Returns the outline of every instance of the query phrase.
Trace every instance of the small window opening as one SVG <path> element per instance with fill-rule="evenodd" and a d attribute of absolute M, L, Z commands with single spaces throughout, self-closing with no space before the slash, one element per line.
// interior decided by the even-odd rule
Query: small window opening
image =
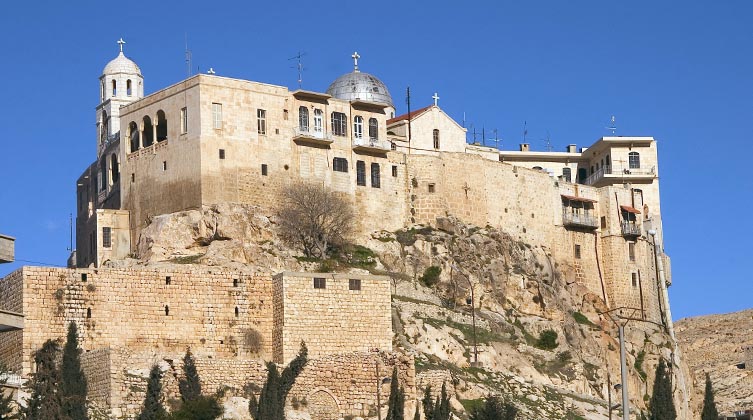
<path fill-rule="evenodd" d="M 603 229 L 607 227 L 606 217 L 605 216 L 601 216 L 600 220 L 601 228 Z"/>
<path fill-rule="evenodd" d="M 348 166 L 347 159 L 338 157 L 334 157 L 336 158 L 333 158 L 333 171 L 340 172 L 348 172 Z"/>
<path fill-rule="evenodd" d="M 313 287 L 316 289 L 325 289 L 326 287 L 326 279 L 324 278 L 314 278 L 313 281 Z"/>
<path fill-rule="evenodd" d="M 225 159 L 225 150 L 223 149 L 219 149 L 219 159 Z"/>
<path fill-rule="evenodd" d="M 86 315 L 86 316 L 88 319 L 91 318 L 92 312 L 91 308 L 87 308 Z"/>
<path fill-rule="evenodd" d="M 637 287 L 637 273 L 631 273 L 632 277 L 632 285 L 633 287 Z"/>
<path fill-rule="evenodd" d="M 435 191 L 435 184 L 433 183 L 429 183 L 428 186 L 428 192 L 430 193 L 434 193 Z"/>
<path fill-rule="evenodd" d="M 167 162 L 165 161 L 163 161 L 163 163 L 162 167 L 163 171 L 166 171 L 167 169 Z"/>
<path fill-rule="evenodd" d="M 235 316 L 236 318 L 239 317 L 239 308 L 236 306 L 234 310 Z"/>
<path fill-rule="evenodd" d="M 360 160 L 356 162 L 357 177 L 356 182 L 357 186 L 366 186 L 365 162 Z"/>
<path fill-rule="evenodd" d="M 111 227 L 103 227 L 102 229 L 103 245 L 104 248 L 110 248 L 112 247 L 111 234 Z"/>
<path fill-rule="evenodd" d="M 284 109 L 283 112 L 283 116 L 285 121 L 287 121 L 289 117 L 289 113 L 287 109 Z"/>
<path fill-rule="evenodd" d="M 268 174 L 268 165 L 266 164 L 262 164 L 261 167 L 261 172 L 262 176 L 267 176 Z"/>
<path fill-rule="evenodd" d="M 131 176 L 131 182 L 134 183 L 135 181 L 135 173 L 132 173 Z"/>
<path fill-rule="evenodd" d="M 166 304 L 164 308 L 165 314 L 165 316 L 169 316 L 169 306 L 167 305 Z"/>
<path fill-rule="evenodd" d="M 132 96 L 132 83 L 130 79 L 126 81 L 126 92 L 127 96 Z"/>
<path fill-rule="evenodd" d="M 396 151 L 397 150 L 397 146 L 396 143 L 392 142 L 391 142 L 390 146 L 392 151 Z"/>
<path fill-rule="evenodd" d="M 574 250 L 575 258 L 577 259 L 581 259 L 581 245 L 577 244 L 576 243 Z"/>
<path fill-rule="evenodd" d="M 87 280 L 87 274 L 85 273 L 81 273 L 81 280 L 82 282 L 86 282 Z"/>
<path fill-rule="evenodd" d="M 371 184 L 372 188 L 380 188 L 381 184 L 380 179 L 380 165 L 377 163 L 372 163 L 371 166 Z"/>
<path fill-rule="evenodd" d="M 628 245 L 629 256 L 629 260 L 633 262 L 636 260 L 635 245 L 636 245 L 635 242 L 629 242 Z"/>
<path fill-rule="evenodd" d="M 397 177 L 398 175 L 398 167 L 396 165 L 392 165 L 392 175 L 393 177 Z"/>
<path fill-rule="evenodd" d="M 257 133 L 262 135 L 266 134 L 266 110 L 262 109 L 257 109 Z"/>
<path fill-rule="evenodd" d="M 360 291 L 361 289 L 361 280 L 359 279 L 349 279 L 349 290 L 356 290 Z"/>
<path fill-rule="evenodd" d="M 117 84 L 116 80 L 112 80 L 112 96 L 117 96 Z"/>
<path fill-rule="evenodd" d="M 439 149 L 440 147 L 440 142 L 439 131 L 438 129 L 434 129 L 433 132 L 433 145 L 434 149 Z"/>
<path fill-rule="evenodd" d="M 170 285 L 171 283 L 171 276 L 166 276 L 165 279 L 165 283 L 166 285 Z"/>
<path fill-rule="evenodd" d="M 237 279 L 233 279 L 233 287 L 238 287 L 239 280 Z"/>

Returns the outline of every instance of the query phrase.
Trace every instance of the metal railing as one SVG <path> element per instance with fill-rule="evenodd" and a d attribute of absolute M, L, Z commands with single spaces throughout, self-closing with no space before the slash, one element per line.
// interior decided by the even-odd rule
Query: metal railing
<path fill-rule="evenodd" d="M 379 149 L 390 150 L 391 148 L 389 142 L 381 140 L 374 138 L 353 138 L 353 147 L 366 147 L 370 148 Z"/>
<path fill-rule="evenodd" d="M 623 235 L 628 236 L 639 236 L 642 234 L 641 230 L 641 226 L 637 222 L 629 221 L 621 221 L 621 230 Z"/>
<path fill-rule="evenodd" d="M 626 176 L 637 175 L 656 175 L 655 166 L 648 168 L 632 168 L 621 166 L 604 166 L 592 174 L 585 180 L 584 184 L 588 185 L 592 185 L 602 179 L 606 175 L 622 175 Z"/>
<path fill-rule="evenodd" d="M 563 211 L 563 224 L 566 226 L 570 226 L 587 228 L 591 228 L 593 229 L 598 228 L 598 223 L 597 219 L 593 216 L 589 214 L 575 213 L 567 211 Z"/>
<path fill-rule="evenodd" d="M 324 130 L 316 130 L 312 127 L 296 127 L 294 130 L 294 137 L 303 137 L 315 139 L 319 139 L 325 141 L 334 141 L 332 133 L 328 132 Z"/>

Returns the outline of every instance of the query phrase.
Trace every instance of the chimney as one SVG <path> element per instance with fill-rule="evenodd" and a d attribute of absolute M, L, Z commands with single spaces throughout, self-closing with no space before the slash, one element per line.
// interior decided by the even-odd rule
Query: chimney
<path fill-rule="evenodd" d="M 576 153 L 577 149 L 576 145 L 574 144 L 569 144 L 566 149 L 567 153 Z"/>
<path fill-rule="evenodd" d="M 530 145 L 527 143 L 521 143 L 520 146 L 520 151 L 523 152 L 528 152 L 530 148 Z"/>

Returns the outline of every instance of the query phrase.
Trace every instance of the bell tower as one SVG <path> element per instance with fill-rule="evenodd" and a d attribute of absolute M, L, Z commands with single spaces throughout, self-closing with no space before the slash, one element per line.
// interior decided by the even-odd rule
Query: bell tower
<path fill-rule="evenodd" d="M 97 157 L 101 157 L 105 150 L 115 139 L 119 138 L 120 126 L 119 111 L 120 107 L 144 97 L 143 77 L 140 69 L 136 63 L 124 55 L 123 50 L 125 42 L 122 38 L 117 41 L 120 50 L 118 56 L 109 62 L 105 67 L 99 79 L 100 89 L 100 102 L 96 110 L 97 132 Z"/>

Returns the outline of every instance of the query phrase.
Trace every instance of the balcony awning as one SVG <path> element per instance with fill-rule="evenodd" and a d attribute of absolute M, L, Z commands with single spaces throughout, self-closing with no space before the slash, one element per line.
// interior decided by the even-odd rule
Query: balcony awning
<path fill-rule="evenodd" d="M 571 201 L 575 201 L 592 203 L 596 203 L 598 201 L 596 200 L 590 199 L 582 197 L 571 196 L 563 194 L 561 194 L 561 197 L 567 199 Z"/>
<path fill-rule="evenodd" d="M 633 207 L 625 205 L 620 205 L 621 209 L 627 212 L 637 214 L 641 214 L 641 212 Z"/>

